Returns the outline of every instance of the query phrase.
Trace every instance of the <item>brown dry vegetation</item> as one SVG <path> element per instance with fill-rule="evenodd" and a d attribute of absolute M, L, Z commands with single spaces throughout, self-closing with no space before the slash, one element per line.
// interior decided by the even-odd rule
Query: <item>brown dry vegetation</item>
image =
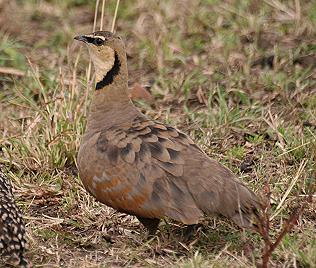
<path fill-rule="evenodd" d="M 120 2 L 116 30 L 126 41 L 129 62 L 131 88 L 149 85 L 152 96 L 149 101 L 136 100 L 138 106 L 151 117 L 174 125 L 190 134 L 208 154 L 229 167 L 259 195 L 263 195 L 268 181 L 270 186 L 271 220 L 271 234 L 272 238 L 280 231 L 283 222 L 308 193 L 315 179 L 316 109 L 316 2 L 308 0 L 283 1 L 277 0 L 252 1 L 234 0 L 187 0 L 171 1 L 138 0 Z M 13 182 L 18 203 L 25 214 L 29 244 L 28 257 L 36 267 L 250 267 L 259 263 L 263 244 L 260 235 L 242 231 L 223 218 L 206 218 L 193 241 L 185 242 L 181 234 L 184 226 L 168 221 L 162 223 L 158 236 L 147 242 L 145 231 L 134 217 L 119 213 L 96 202 L 83 188 L 76 171 L 76 154 L 85 123 L 92 83 L 87 81 L 88 63 L 87 52 L 71 40 L 75 34 L 90 32 L 94 21 L 95 2 L 82 0 L 18 1 L 0 1 L 0 165 Z M 315 201 L 300 215 L 293 230 L 287 234 L 272 256 L 271 265 L 281 267 L 316 267 L 316 206 Z M 116 2 L 107 0 L 106 4 L 104 26 L 109 30 Z"/>

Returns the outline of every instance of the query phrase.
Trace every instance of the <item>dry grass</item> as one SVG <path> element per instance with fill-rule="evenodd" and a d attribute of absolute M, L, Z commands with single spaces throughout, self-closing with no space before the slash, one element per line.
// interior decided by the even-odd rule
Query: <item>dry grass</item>
<path fill-rule="evenodd" d="M 285 1 L 275 0 L 255 1 L 229 0 L 139 1 L 121 1 L 116 22 L 116 31 L 126 39 L 130 73 L 130 84 L 150 85 L 154 101 L 150 104 L 140 100 L 136 104 L 150 116 L 178 127 L 191 134 L 207 153 L 230 168 L 259 195 L 263 195 L 265 186 L 269 182 L 271 194 L 271 238 L 280 231 L 282 224 L 300 199 L 307 195 L 315 179 L 316 109 L 315 41 L 316 11 L 315 1 Z M 184 242 L 181 235 L 182 226 L 170 221 L 163 223 L 156 238 L 146 241 L 143 229 L 134 217 L 118 213 L 96 202 L 84 190 L 76 172 L 76 156 L 89 104 L 88 58 L 85 52 L 72 41 L 73 35 L 92 31 L 95 2 L 81 0 L 21 1 L 1 0 L 0 5 L 0 112 L 0 165 L 13 181 L 18 202 L 25 214 L 30 247 L 27 255 L 37 267 L 253 267 L 260 259 L 263 244 L 259 235 L 241 231 L 225 219 L 209 218 L 205 220 L 194 241 Z M 283 240 L 272 256 L 271 265 L 281 267 L 316 267 L 316 209 L 315 199 L 299 218 L 295 227 Z M 116 1 L 106 1 L 103 29 L 111 28 Z"/>

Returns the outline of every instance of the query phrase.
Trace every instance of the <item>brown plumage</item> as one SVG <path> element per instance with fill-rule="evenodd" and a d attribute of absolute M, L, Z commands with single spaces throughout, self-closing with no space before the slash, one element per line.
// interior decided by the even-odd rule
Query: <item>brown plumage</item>
<path fill-rule="evenodd" d="M 24 251 L 26 246 L 25 233 L 25 227 L 23 219 L 20 211 L 16 205 L 14 199 L 12 192 L 12 187 L 10 182 L 4 174 L 0 172 L 0 259 L 0 264 L 28 267 L 28 263 L 24 257 Z"/>
<path fill-rule="evenodd" d="M 235 177 L 232 172 L 214 160 L 210 159 L 187 135 L 172 127 L 149 119 L 135 108 L 128 96 L 128 79 L 125 48 L 121 38 L 109 32 L 97 32 L 86 35 L 82 35 L 74 38 L 86 43 L 95 68 L 97 84 L 90 110 L 86 131 L 82 139 L 78 157 L 79 173 L 85 187 L 97 200 L 119 211 L 134 215 L 144 224 L 151 234 L 155 233 L 160 219 L 167 217 L 189 225 L 198 223 L 204 214 L 218 214 L 228 217 L 241 227 L 253 227 L 253 216 L 257 214 L 258 200 L 254 193 L 250 190 Z"/>

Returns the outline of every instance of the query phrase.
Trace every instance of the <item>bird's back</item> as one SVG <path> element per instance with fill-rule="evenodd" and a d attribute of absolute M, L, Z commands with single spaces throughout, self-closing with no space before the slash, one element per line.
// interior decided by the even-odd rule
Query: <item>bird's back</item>
<path fill-rule="evenodd" d="M 79 169 L 80 175 L 87 189 L 100 201 L 120 211 L 146 218 L 162 218 L 166 216 L 187 224 L 195 224 L 202 218 L 203 214 L 220 214 L 233 219 L 240 226 L 249 227 L 252 214 L 257 206 L 257 198 L 250 190 L 236 179 L 232 172 L 217 162 L 209 158 L 188 136 L 174 128 L 148 119 L 140 113 L 132 121 L 117 126 L 114 121 L 113 126 L 103 129 L 91 136 L 90 140 L 80 149 L 79 160 Z"/>

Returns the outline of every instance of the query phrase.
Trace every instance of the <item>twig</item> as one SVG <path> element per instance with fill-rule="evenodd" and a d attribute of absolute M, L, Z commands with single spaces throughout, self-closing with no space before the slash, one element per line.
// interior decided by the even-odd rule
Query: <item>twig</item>
<path fill-rule="evenodd" d="M 295 9 L 296 17 L 296 21 L 298 24 L 301 19 L 301 7 L 300 0 L 295 0 Z"/>
<path fill-rule="evenodd" d="M 8 74 L 18 76 L 24 76 L 25 74 L 25 72 L 14 68 L 8 67 L 0 67 L 0 73 L 4 74 Z"/>
<path fill-rule="evenodd" d="M 307 196 L 302 199 L 298 198 L 296 200 L 300 205 L 292 212 L 288 219 L 283 225 L 282 229 L 277 236 L 274 242 L 271 241 L 270 236 L 270 222 L 271 220 L 269 216 L 270 204 L 269 202 L 271 193 L 268 183 L 266 184 L 265 189 L 265 193 L 266 197 L 263 203 L 262 208 L 262 215 L 260 215 L 260 221 L 258 224 L 258 231 L 262 238 L 264 242 L 264 247 L 262 253 L 262 265 L 259 266 L 263 268 L 268 268 L 270 259 L 273 252 L 278 246 L 281 242 L 285 235 L 289 233 L 297 223 L 299 218 L 303 213 L 307 206 L 313 202 L 313 197 L 316 192 L 316 171 L 315 169 L 314 179 L 313 183 Z M 307 162 L 303 161 L 300 166 L 296 176 L 299 177 L 299 175 L 302 171 Z M 315 161 L 316 159 L 316 147 L 315 149 Z"/>
<path fill-rule="evenodd" d="M 113 34 L 114 30 L 115 24 L 117 16 L 118 9 L 120 1 L 121 0 L 117 0 L 116 5 L 115 11 L 112 23 L 111 31 Z"/>
<path fill-rule="evenodd" d="M 105 6 L 105 0 L 102 0 L 101 16 L 100 29 L 101 32 L 103 29 L 104 14 Z"/>
<path fill-rule="evenodd" d="M 303 147 L 307 145 L 311 144 L 311 141 L 307 141 L 309 142 L 304 143 L 293 148 L 287 151 L 285 151 L 282 153 L 277 156 L 280 157 L 291 152 Z"/>
<path fill-rule="evenodd" d="M 97 17 L 99 5 L 99 0 L 96 0 L 95 12 L 94 16 L 93 31 L 94 32 L 96 28 Z"/>
<path fill-rule="evenodd" d="M 271 6 L 276 9 L 285 13 L 292 18 L 295 18 L 296 16 L 296 14 L 290 9 L 285 5 L 279 1 L 275 0 L 264 0 L 265 3 Z"/>
<path fill-rule="evenodd" d="M 97 17 L 99 5 L 99 0 L 96 0 L 95 10 L 94 17 L 93 28 L 93 32 L 95 32 L 97 20 Z M 87 89 L 89 89 L 91 73 L 92 63 L 90 58 L 87 72 Z"/>

